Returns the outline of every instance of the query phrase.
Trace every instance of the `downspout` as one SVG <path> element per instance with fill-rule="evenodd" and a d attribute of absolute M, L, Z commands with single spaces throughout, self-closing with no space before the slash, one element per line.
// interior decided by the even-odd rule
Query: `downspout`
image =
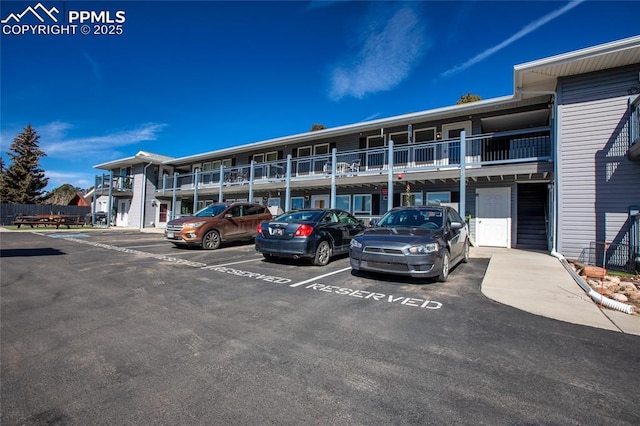
<path fill-rule="evenodd" d="M 550 255 L 558 259 L 575 281 L 589 297 L 596 302 L 608 308 L 613 309 L 629 314 L 633 314 L 633 307 L 617 301 L 608 298 L 598 293 L 589 286 L 573 269 L 569 264 L 565 257 L 557 251 L 558 245 L 559 207 L 559 192 L 560 186 L 558 181 L 559 177 L 560 166 L 559 162 L 560 156 L 560 149 L 558 125 L 559 118 L 558 113 L 557 91 L 518 91 L 518 93 L 541 94 L 548 94 L 553 96 L 553 124 L 552 133 L 554 154 L 553 158 L 554 164 L 553 195 L 552 218 L 553 218 L 552 237 L 552 247 Z"/>
<path fill-rule="evenodd" d="M 139 228 L 141 231 L 144 227 L 144 223 L 146 210 L 146 197 L 147 175 L 147 170 L 150 165 L 154 164 L 150 162 L 144 167 L 143 172 L 142 197 L 141 210 L 140 224 Z"/>
<path fill-rule="evenodd" d="M 595 302 L 608 308 L 620 311 L 629 314 L 633 314 L 634 308 L 633 306 L 622 303 L 604 296 L 594 290 L 573 270 L 564 256 L 554 250 L 550 254 L 558 259 L 576 282 Z"/>

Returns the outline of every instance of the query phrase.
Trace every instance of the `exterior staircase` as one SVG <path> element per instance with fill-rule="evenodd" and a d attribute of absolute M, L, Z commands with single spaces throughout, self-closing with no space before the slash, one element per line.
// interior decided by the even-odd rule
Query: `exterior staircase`
<path fill-rule="evenodd" d="M 547 193 L 546 184 L 522 184 L 518 186 L 518 208 L 517 231 L 517 249 L 548 251 L 546 223 Z"/>

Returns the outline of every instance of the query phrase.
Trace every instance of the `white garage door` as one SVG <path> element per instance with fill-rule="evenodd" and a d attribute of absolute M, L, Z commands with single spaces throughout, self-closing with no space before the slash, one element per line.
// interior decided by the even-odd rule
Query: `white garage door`
<path fill-rule="evenodd" d="M 511 247 L 511 188 L 507 187 L 501 187 L 499 188 L 480 188 L 476 189 L 477 197 L 476 243 L 480 246 Z"/>

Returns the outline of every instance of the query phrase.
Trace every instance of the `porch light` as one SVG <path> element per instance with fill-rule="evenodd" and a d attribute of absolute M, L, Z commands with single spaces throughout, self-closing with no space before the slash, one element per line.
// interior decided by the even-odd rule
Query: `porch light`
<path fill-rule="evenodd" d="M 436 139 L 439 140 L 442 138 L 442 134 L 439 132 L 437 132 L 436 135 Z"/>

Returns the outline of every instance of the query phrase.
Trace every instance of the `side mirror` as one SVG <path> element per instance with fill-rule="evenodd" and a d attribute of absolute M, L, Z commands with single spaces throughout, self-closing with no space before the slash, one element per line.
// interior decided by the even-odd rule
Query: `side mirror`
<path fill-rule="evenodd" d="M 224 218 L 227 219 L 232 219 L 233 217 L 233 215 L 229 213 L 228 213 L 224 215 Z"/>
<path fill-rule="evenodd" d="M 463 228 L 465 226 L 462 223 L 458 222 L 451 222 L 450 227 L 455 230 Z"/>
<path fill-rule="evenodd" d="M 369 223 L 369 226 L 372 227 L 376 226 L 377 222 L 378 224 L 378 219 L 374 219 L 376 218 L 372 219 L 371 219 Z"/>

